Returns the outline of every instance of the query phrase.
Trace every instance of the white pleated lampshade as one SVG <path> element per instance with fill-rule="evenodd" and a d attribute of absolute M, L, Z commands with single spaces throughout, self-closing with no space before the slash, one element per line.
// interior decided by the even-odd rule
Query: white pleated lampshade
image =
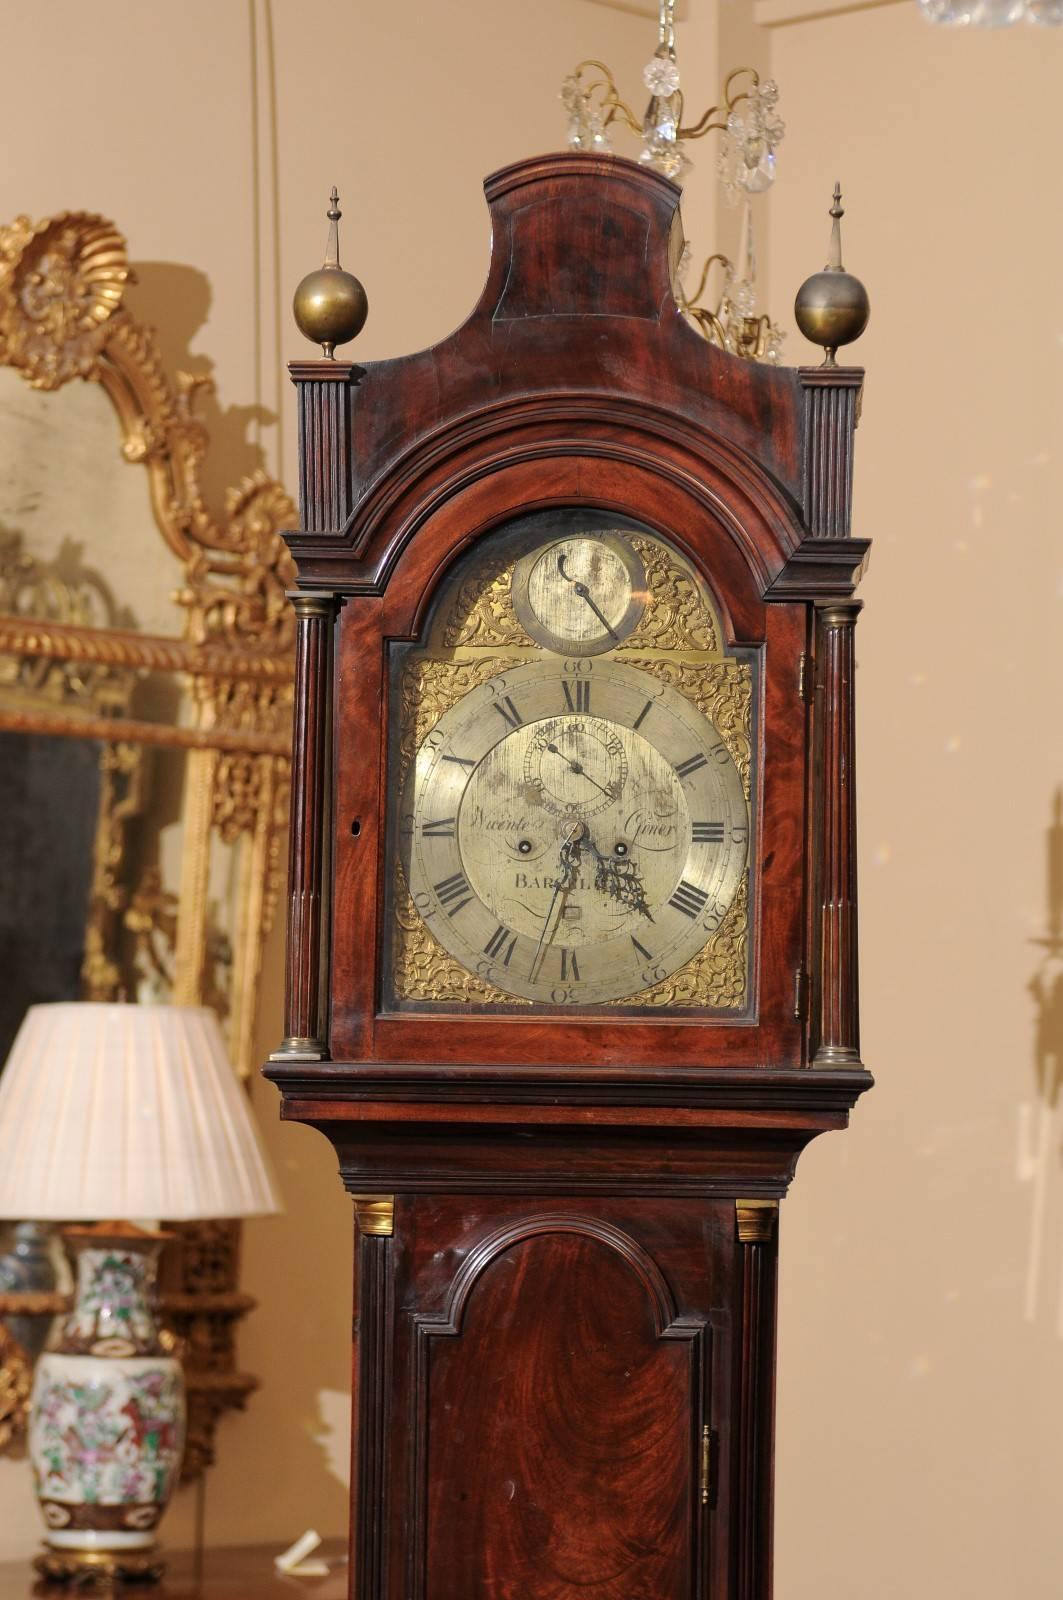
<path fill-rule="evenodd" d="M 272 1213 L 280 1209 L 245 1094 L 230 1063 L 215 1013 L 199 1007 L 80 1002 L 39 1005 L 28 1010 L 0 1079 L 0 1217 L 74 1221 L 230 1218 Z"/>

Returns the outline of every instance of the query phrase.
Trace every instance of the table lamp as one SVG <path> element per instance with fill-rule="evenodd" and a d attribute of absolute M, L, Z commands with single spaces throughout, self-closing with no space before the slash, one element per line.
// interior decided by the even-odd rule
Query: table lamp
<path fill-rule="evenodd" d="M 154 1532 L 176 1483 L 184 1444 L 184 1382 L 180 1363 L 163 1347 L 152 1309 L 157 1258 L 167 1238 L 156 1221 L 246 1217 L 280 1209 L 243 1089 L 228 1059 L 216 1015 L 204 1007 L 87 1003 L 34 1005 L 23 1020 L 0 1081 L 0 1217 L 82 1223 L 63 1232 L 77 1269 L 73 1305 L 35 1369 L 28 1444 L 46 1531 L 46 1548 L 35 1564 L 46 1576 L 85 1579 L 94 1571 L 108 1577 L 151 1579 L 162 1572 Z"/>

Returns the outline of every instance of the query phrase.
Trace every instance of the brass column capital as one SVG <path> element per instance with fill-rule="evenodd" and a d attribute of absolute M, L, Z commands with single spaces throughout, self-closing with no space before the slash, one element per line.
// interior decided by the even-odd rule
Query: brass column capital
<path fill-rule="evenodd" d="M 378 1195 L 352 1194 L 352 1199 L 359 1229 L 366 1236 L 391 1236 L 394 1231 L 394 1220 L 395 1200 L 393 1195 Z"/>
<path fill-rule="evenodd" d="M 856 617 L 863 608 L 863 601 L 856 598 L 842 601 L 834 600 L 824 602 L 816 601 L 817 613 L 825 626 L 835 628 L 855 625 Z"/>
<path fill-rule="evenodd" d="M 738 1239 L 744 1244 L 768 1243 L 773 1238 L 779 1211 L 779 1199 L 761 1198 L 735 1200 Z"/>
<path fill-rule="evenodd" d="M 318 618 L 330 620 L 337 614 L 341 599 L 334 591 L 310 591 L 297 590 L 286 592 L 298 619 L 307 620 Z"/>

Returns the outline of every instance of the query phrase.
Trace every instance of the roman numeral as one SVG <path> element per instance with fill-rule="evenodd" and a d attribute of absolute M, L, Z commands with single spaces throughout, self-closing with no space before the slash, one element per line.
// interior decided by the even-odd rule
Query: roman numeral
<path fill-rule="evenodd" d="M 459 872 L 448 877 L 433 886 L 435 892 L 442 906 L 446 909 L 451 918 L 473 899 L 468 882 L 463 874 Z"/>
<path fill-rule="evenodd" d="M 648 950 L 632 935 L 630 935 L 631 941 L 635 949 L 644 960 L 648 962 L 652 962 L 654 958 Z"/>
<path fill-rule="evenodd" d="M 455 816 L 426 822 L 422 826 L 421 832 L 423 838 L 451 839 L 455 837 Z"/>
<path fill-rule="evenodd" d="M 476 764 L 474 760 L 469 758 L 464 758 L 455 754 L 445 754 L 442 758 L 443 760 L 457 764 L 464 768 L 473 768 Z"/>
<path fill-rule="evenodd" d="M 693 920 L 701 913 L 709 898 L 707 893 L 696 886 L 689 883 L 682 879 L 670 899 L 669 904 Z"/>
<path fill-rule="evenodd" d="M 522 718 L 511 697 L 507 696 L 500 702 L 494 702 L 494 708 L 511 728 L 515 729 L 522 725 Z"/>
<path fill-rule="evenodd" d="M 503 958 L 503 965 L 508 967 L 517 942 L 517 935 L 510 935 L 510 930 L 503 925 L 499 925 L 495 932 L 490 938 L 484 948 L 484 953 L 494 960 L 500 954 L 508 936 L 510 941 Z"/>
<path fill-rule="evenodd" d="M 707 765 L 707 759 L 703 754 L 699 753 L 676 765 L 675 772 L 680 779 L 685 779 L 694 772 Z"/>
<path fill-rule="evenodd" d="M 573 687 L 566 678 L 561 682 L 565 699 L 569 711 L 586 713 L 590 711 L 590 694 L 591 686 L 589 680 L 578 680 Z"/>
<path fill-rule="evenodd" d="M 632 725 L 633 730 L 637 730 L 651 710 L 653 706 L 653 700 L 648 700 L 635 720 Z"/>
<path fill-rule="evenodd" d="M 692 839 L 694 843 L 703 843 L 722 842 L 724 837 L 724 824 L 720 822 L 692 822 Z"/>
<path fill-rule="evenodd" d="M 569 950 L 565 947 L 561 947 L 560 951 L 561 959 L 561 977 L 563 981 L 570 980 L 576 982 L 580 981 L 580 974 L 575 952 Z"/>

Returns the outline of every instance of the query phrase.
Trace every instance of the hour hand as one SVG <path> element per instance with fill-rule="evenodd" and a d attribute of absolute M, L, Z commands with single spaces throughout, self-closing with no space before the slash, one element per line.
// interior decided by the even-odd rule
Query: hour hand
<path fill-rule="evenodd" d="M 612 898 L 637 910 L 650 921 L 654 920 L 647 901 L 642 881 L 633 863 L 617 861 L 603 855 L 588 836 L 585 842 L 596 860 L 595 887 Z"/>

